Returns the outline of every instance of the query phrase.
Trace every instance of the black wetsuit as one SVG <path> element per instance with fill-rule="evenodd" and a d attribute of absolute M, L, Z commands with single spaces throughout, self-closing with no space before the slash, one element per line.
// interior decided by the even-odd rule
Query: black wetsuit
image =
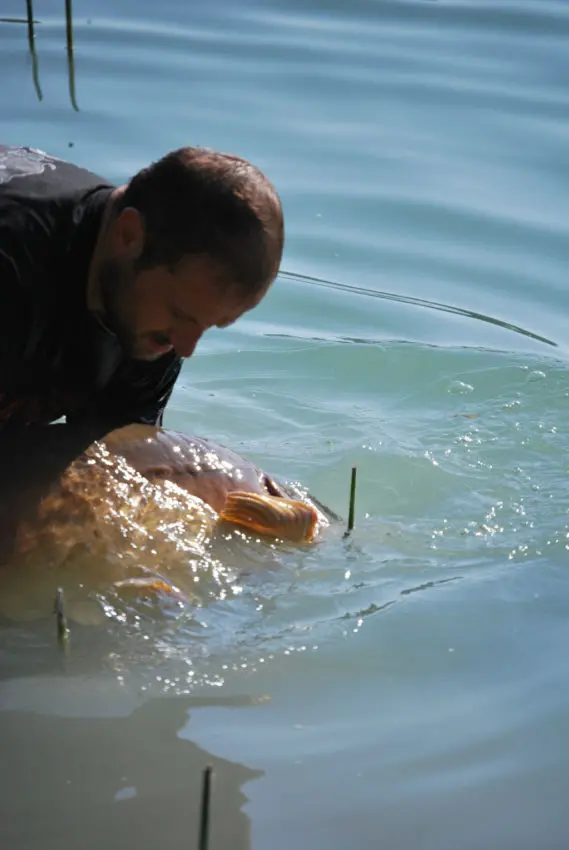
<path fill-rule="evenodd" d="M 117 341 L 87 309 L 86 300 L 88 270 L 106 201 L 114 186 L 90 172 L 35 149 L 0 145 L 0 430 L 28 424 L 46 424 L 64 416 L 69 423 L 99 418 L 113 426 L 132 421 L 161 423 L 163 412 L 180 370 L 181 359 L 170 353 L 153 362 L 135 361 L 124 356 Z"/>

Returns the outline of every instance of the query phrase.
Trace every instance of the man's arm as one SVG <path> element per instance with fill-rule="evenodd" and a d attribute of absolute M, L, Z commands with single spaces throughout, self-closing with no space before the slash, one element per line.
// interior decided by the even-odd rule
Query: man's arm
<path fill-rule="evenodd" d="M 7 382 L 13 377 L 32 328 L 33 315 L 29 294 L 22 285 L 21 276 L 14 258 L 0 248 L 0 396 L 9 389 Z"/>
<path fill-rule="evenodd" d="M 70 411 L 66 416 L 66 421 L 72 425 L 90 421 L 109 431 L 115 428 L 134 422 L 156 425 L 162 425 L 165 408 L 169 401 L 181 369 L 182 360 L 174 355 L 169 354 L 152 363 L 141 361 L 132 361 L 120 367 L 104 390 L 96 394 L 86 406 L 78 410 Z"/>

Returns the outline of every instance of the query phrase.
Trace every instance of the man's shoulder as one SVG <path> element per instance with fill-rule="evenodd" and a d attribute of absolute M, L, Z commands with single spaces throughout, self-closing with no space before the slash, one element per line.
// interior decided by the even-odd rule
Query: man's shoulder
<path fill-rule="evenodd" d="M 59 290 L 72 277 L 78 281 L 84 281 L 89 256 L 95 241 L 98 224 L 107 198 L 115 187 L 96 174 L 36 148 L 0 144 L 0 252 L 4 265 L 11 268 L 10 280 L 4 283 L 5 288 L 20 287 L 33 293 L 33 298 L 44 298 L 52 289 L 52 282 Z"/>
<path fill-rule="evenodd" d="M 38 252 L 41 259 L 41 249 L 49 244 L 50 251 L 57 247 L 57 235 L 64 241 L 73 235 L 91 198 L 103 198 L 115 188 L 112 184 L 90 171 L 35 148 L 0 144 L 0 250 L 11 253 L 11 246 L 28 246 L 32 253 Z"/>
<path fill-rule="evenodd" d="M 73 201 L 77 197 L 99 188 L 115 188 L 109 181 L 85 168 L 33 147 L 0 144 L 0 204 L 4 201 L 19 201 L 23 203 L 40 203 Z"/>

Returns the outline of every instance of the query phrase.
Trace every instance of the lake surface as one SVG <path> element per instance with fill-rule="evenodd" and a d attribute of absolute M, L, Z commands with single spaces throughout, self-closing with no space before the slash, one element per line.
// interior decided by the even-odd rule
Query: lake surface
<path fill-rule="evenodd" d="M 4 848 L 196 848 L 201 771 L 215 765 L 211 850 L 286 850 L 290 848 L 440 850 L 564 850 L 569 844 L 566 790 L 569 779 L 569 506 L 567 480 L 569 469 L 569 5 L 563 0 L 464 0 L 419 2 L 300 0 L 210 4 L 87 0 L 74 3 L 75 110 L 70 95 L 63 2 L 35 5 L 36 85 L 25 24 L 0 22 L 1 141 L 44 148 L 120 182 L 168 149 L 194 142 L 236 152 L 259 164 L 275 182 L 286 208 L 287 242 L 282 275 L 262 305 L 231 329 L 210 332 L 184 367 L 165 424 L 214 437 L 289 479 L 300 481 L 343 516 L 347 516 L 350 468 L 358 465 L 356 528 L 350 539 L 335 530 L 308 551 L 254 546 L 243 552 L 249 568 L 233 594 L 221 594 L 190 621 L 143 616 L 124 621 L 109 612 L 107 628 L 73 630 L 71 653 L 64 665 L 56 647 L 53 621 L 3 625 L 0 634 L 0 844 Z M 2 16 L 25 17 L 25 3 L 4 0 Z"/>

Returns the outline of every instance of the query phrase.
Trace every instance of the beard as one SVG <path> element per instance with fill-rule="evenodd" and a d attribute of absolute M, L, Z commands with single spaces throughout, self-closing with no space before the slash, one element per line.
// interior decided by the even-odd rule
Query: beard
<path fill-rule="evenodd" d="M 103 312 L 101 319 L 110 332 L 116 337 L 125 354 L 134 359 L 148 359 L 141 343 L 140 337 L 135 331 L 132 313 L 128 305 L 132 303 L 135 278 L 135 272 L 130 268 L 126 267 L 114 259 L 108 258 L 102 262 L 99 273 L 98 283 Z"/>
<path fill-rule="evenodd" d="M 163 355 L 164 351 L 157 351 L 156 346 L 168 341 L 164 333 L 157 331 L 142 333 L 137 332 L 133 305 L 136 295 L 135 288 L 136 274 L 133 268 L 124 265 L 112 258 L 107 258 L 100 266 L 98 281 L 99 293 L 104 313 L 100 318 L 104 325 L 117 339 L 126 356 L 134 360 L 152 361 Z"/>
<path fill-rule="evenodd" d="M 101 263 L 98 279 L 98 288 L 103 310 L 102 320 L 105 325 L 118 340 L 125 352 L 130 354 L 136 340 L 126 306 L 129 300 L 128 295 L 132 292 L 134 280 L 134 274 L 114 259 L 108 258 Z"/>

